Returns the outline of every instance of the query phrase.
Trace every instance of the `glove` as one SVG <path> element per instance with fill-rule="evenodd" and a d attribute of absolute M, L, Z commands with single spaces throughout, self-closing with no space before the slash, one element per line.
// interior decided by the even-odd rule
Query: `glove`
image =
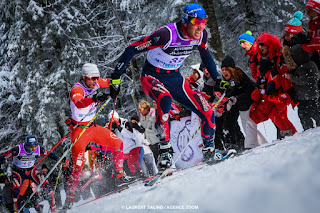
<path fill-rule="evenodd" d="M 226 89 L 230 88 L 230 83 L 228 81 L 222 80 L 221 79 L 220 85 L 219 85 L 221 89 Z"/>
<path fill-rule="evenodd" d="M 94 102 L 103 102 L 108 99 L 109 94 L 105 92 L 99 91 L 98 93 L 94 94 L 92 98 Z"/>
<path fill-rule="evenodd" d="M 258 77 L 257 83 L 256 81 L 257 87 L 259 87 L 261 85 L 266 83 L 266 80 L 262 77 Z"/>
<path fill-rule="evenodd" d="M 231 96 L 228 101 L 226 106 L 226 110 L 229 111 L 231 110 L 232 106 L 236 104 L 237 100 L 238 99 L 234 96 Z"/>
<path fill-rule="evenodd" d="M 125 125 L 126 129 L 130 131 L 131 132 L 133 132 L 133 123 L 131 122 L 126 122 Z"/>
<path fill-rule="evenodd" d="M 117 97 L 120 91 L 120 85 L 121 81 L 120 77 L 121 75 L 114 73 L 111 74 L 110 91 L 110 95 L 114 100 Z"/>
<path fill-rule="evenodd" d="M 178 121 L 180 121 L 180 117 L 182 117 L 177 113 L 173 115 L 173 118 Z"/>

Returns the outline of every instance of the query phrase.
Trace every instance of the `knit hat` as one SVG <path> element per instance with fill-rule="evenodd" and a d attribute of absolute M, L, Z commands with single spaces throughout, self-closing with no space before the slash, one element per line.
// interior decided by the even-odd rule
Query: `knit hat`
<path fill-rule="evenodd" d="M 223 60 L 221 64 L 221 67 L 230 67 L 235 68 L 235 63 L 232 57 L 231 57 L 227 55 Z"/>
<path fill-rule="evenodd" d="M 301 20 L 303 16 L 303 13 L 299 11 L 298 11 L 293 14 L 293 18 L 290 20 L 289 21 L 285 28 L 285 32 L 290 33 L 294 33 L 294 34 L 302 32 L 303 28 L 302 29 L 302 24 Z"/>
<path fill-rule="evenodd" d="M 320 14 L 320 1 L 318 0 L 310 0 L 306 5 L 306 9 L 310 8 L 314 10 L 319 14 Z"/>
<path fill-rule="evenodd" d="M 134 114 L 131 118 L 131 120 L 135 120 L 135 121 L 139 122 L 140 120 L 139 116 L 135 114 L 135 116 Z"/>
<path fill-rule="evenodd" d="M 240 43 L 240 41 L 245 41 L 251 43 L 249 44 L 253 44 L 254 42 L 254 37 L 252 36 L 252 32 L 250 31 L 245 31 L 247 32 L 239 36 L 238 41 L 239 45 Z"/>
<path fill-rule="evenodd" d="M 47 169 L 49 168 L 45 165 L 47 164 L 42 164 L 42 169 Z"/>

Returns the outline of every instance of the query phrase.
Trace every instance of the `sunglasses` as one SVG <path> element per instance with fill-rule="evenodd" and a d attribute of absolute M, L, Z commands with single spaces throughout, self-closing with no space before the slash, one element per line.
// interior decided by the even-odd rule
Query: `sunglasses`
<path fill-rule="evenodd" d="M 91 79 L 92 81 L 96 81 L 100 78 L 98 77 L 90 77 L 92 78 L 88 78 Z"/>
<path fill-rule="evenodd" d="M 258 42 L 259 46 L 264 46 L 266 45 L 262 42 Z"/>
<path fill-rule="evenodd" d="M 202 24 L 206 24 L 208 20 L 208 17 L 202 18 L 190 17 L 189 15 L 188 20 L 189 20 L 191 24 L 196 25 L 197 25 L 197 26 Z"/>
<path fill-rule="evenodd" d="M 32 145 L 28 147 L 31 149 L 32 148 L 36 148 L 38 146 L 36 145 Z"/>

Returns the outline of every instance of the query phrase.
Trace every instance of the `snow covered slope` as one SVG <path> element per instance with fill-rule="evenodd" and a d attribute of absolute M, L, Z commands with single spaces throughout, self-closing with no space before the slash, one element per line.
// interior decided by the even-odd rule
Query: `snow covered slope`
<path fill-rule="evenodd" d="M 165 179 L 159 184 L 152 188 L 141 186 L 135 186 L 121 193 L 107 197 L 74 209 L 70 212 L 78 213 L 97 212 L 186 212 L 242 213 L 290 213 L 319 212 L 320 206 L 320 127 L 285 139 L 275 145 L 264 148 L 259 147 L 246 154 L 214 166 L 205 166 L 201 168 L 193 168 L 181 174 L 177 173 Z M 187 211 L 186 208 L 194 208 Z"/>

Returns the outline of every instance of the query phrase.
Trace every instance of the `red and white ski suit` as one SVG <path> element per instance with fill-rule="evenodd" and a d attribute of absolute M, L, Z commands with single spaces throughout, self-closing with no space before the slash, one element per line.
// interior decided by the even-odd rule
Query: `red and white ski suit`
<path fill-rule="evenodd" d="M 94 116 L 96 112 L 96 108 L 89 114 L 80 122 L 83 117 L 89 112 L 92 107 L 96 107 L 97 103 L 94 102 L 91 97 L 87 97 L 95 91 L 86 87 L 84 83 L 78 82 L 72 87 L 70 94 L 70 103 L 72 114 L 72 122 L 70 126 L 70 130 L 75 126 L 73 125 L 79 124 L 79 126 L 71 132 L 71 140 L 72 144 L 76 140 L 76 144 L 72 148 L 72 153 L 73 169 L 68 180 L 68 194 L 72 196 L 76 190 L 79 182 L 79 176 L 81 172 L 85 162 L 85 151 L 87 146 L 89 142 L 92 142 L 110 147 L 113 152 L 114 158 L 114 162 L 115 168 L 118 174 L 116 178 L 120 178 L 123 174 L 123 142 L 113 133 L 108 129 L 98 125 L 92 125 L 78 138 L 79 134 L 83 131 L 85 127 Z M 96 85 L 96 88 L 105 87 L 109 87 L 110 79 L 102 79 L 100 77 Z"/>

